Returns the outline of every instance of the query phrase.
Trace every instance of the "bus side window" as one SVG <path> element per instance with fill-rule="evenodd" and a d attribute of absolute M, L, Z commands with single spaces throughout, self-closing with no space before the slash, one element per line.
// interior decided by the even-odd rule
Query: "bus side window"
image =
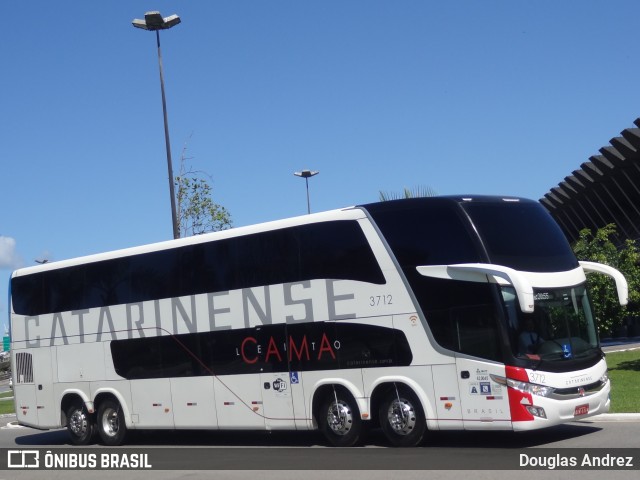
<path fill-rule="evenodd" d="M 498 341 L 497 321 L 496 316 L 492 311 L 492 305 L 477 305 L 456 309 L 452 309 L 451 313 L 455 330 L 458 336 L 458 346 L 457 350 L 462 353 L 486 359 L 495 360 L 501 360 L 502 358 Z"/>

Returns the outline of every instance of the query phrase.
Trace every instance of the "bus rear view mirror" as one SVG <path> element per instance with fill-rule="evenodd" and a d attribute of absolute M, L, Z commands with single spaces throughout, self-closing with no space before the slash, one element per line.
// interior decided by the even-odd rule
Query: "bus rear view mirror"
<path fill-rule="evenodd" d="M 586 273 L 592 273 L 594 272 L 606 275 L 614 279 L 615 281 L 618 297 L 620 305 L 624 306 L 628 304 L 629 297 L 628 294 L 628 284 L 623 274 L 615 268 L 602 264 L 593 262 L 581 261 L 579 263 Z"/>
<path fill-rule="evenodd" d="M 415 268 L 421 275 L 429 277 L 447 279 L 485 283 L 490 281 L 503 285 L 512 285 L 516 291 L 521 310 L 525 313 L 532 313 L 534 310 L 534 302 L 533 289 L 530 283 L 521 273 L 514 269 L 500 265 L 477 263 L 470 263 L 468 264 L 419 266 Z"/>

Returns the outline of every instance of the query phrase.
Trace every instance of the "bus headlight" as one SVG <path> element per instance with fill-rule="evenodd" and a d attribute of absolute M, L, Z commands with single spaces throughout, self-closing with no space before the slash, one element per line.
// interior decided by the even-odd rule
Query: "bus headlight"
<path fill-rule="evenodd" d="M 518 390 L 526 393 L 544 397 L 548 397 L 553 393 L 555 389 L 551 387 L 526 382 L 503 377 L 491 374 L 491 377 L 495 382 Z"/>
<path fill-rule="evenodd" d="M 523 391 L 531 393 L 538 396 L 547 397 L 553 393 L 555 389 L 554 388 L 537 384 L 533 384 L 529 383 L 519 382 L 520 384 L 524 383 L 524 387 Z"/>

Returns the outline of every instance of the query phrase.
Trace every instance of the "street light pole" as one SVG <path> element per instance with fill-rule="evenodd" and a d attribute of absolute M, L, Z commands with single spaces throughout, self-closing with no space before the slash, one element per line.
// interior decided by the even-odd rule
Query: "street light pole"
<path fill-rule="evenodd" d="M 173 234 L 174 239 L 179 238 L 179 230 L 176 209 L 172 161 L 167 112 L 163 69 L 159 31 L 170 28 L 180 23 L 180 18 L 176 15 L 164 18 L 156 11 L 145 13 L 145 20 L 134 19 L 132 23 L 134 27 L 156 32 L 158 58 L 161 88 L 165 141 L 171 205 L 171 210 Z"/>
<path fill-rule="evenodd" d="M 308 170 L 303 170 L 300 172 L 294 172 L 294 175 L 303 178 L 305 178 L 306 186 L 307 204 L 308 210 L 308 214 L 310 214 L 310 203 L 309 190 L 308 179 L 313 176 L 317 175 L 320 171 L 311 171 L 307 169 Z"/>
<path fill-rule="evenodd" d="M 167 110 L 164 83 L 163 67 L 162 60 L 160 42 L 159 30 L 156 30 L 158 56 L 160 77 L 162 103 L 164 123 L 165 142 L 167 162 L 169 181 L 169 186 L 171 202 L 171 209 L 173 233 L 174 240 L 180 237 L 176 209 L 172 161 L 169 132 Z"/>

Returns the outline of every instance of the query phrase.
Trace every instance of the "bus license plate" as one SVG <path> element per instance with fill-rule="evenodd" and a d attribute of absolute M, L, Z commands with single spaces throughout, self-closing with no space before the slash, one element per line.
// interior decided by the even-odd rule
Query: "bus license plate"
<path fill-rule="evenodd" d="M 574 412 L 574 416 L 578 416 L 585 415 L 589 413 L 589 405 L 587 404 L 585 405 L 581 405 L 576 407 Z"/>

